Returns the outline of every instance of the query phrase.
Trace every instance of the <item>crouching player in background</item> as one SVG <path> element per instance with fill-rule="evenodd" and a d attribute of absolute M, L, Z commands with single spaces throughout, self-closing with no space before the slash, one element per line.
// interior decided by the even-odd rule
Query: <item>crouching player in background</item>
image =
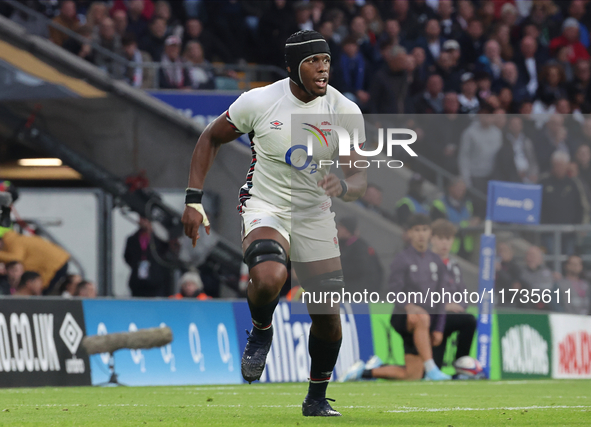
<path fill-rule="evenodd" d="M 477 324 L 476 319 L 472 314 L 466 312 L 467 302 L 463 300 L 459 303 L 450 302 L 447 296 L 445 300 L 446 318 L 445 327 L 443 333 L 443 340 L 441 344 L 433 348 L 433 358 L 438 367 L 442 367 L 448 338 L 457 330 L 457 348 L 454 360 L 469 355 Z M 448 291 L 452 296 L 455 292 L 463 294 L 466 289 L 458 262 L 449 256 L 456 234 L 456 228 L 450 221 L 439 219 L 432 223 L 431 249 L 436 254 L 440 256 L 448 271 L 448 282 L 444 285 L 446 295 Z"/>
<path fill-rule="evenodd" d="M 402 336 L 404 344 L 405 366 L 383 365 L 377 356 L 372 357 L 366 365 L 362 361 L 356 362 L 343 377 L 343 381 L 378 378 L 388 379 L 415 380 L 423 378 L 430 380 L 448 380 L 452 378 L 440 371 L 433 358 L 433 348 L 442 344 L 445 324 L 445 307 L 442 303 L 430 308 L 430 301 L 427 297 L 428 290 L 439 292 L 449 283 L 447 269 L 440 257 L 428 249 L 431 234 L 430 218 L 423 214 L 416 214 L 409 219 L 408 226 L 409 246 L 395 257 L 392 264 L 388 290 L 399 296 L 403 293 L 407 295 L 412 292 L 422 293 L 422 297 L 408 297 L 414 302 L 395 303 L 394 312 L 391 318 L 391 325 Z"/>

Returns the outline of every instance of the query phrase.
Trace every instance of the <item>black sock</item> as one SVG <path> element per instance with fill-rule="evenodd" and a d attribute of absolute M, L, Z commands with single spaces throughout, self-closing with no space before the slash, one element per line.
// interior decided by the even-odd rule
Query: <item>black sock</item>
<path fill-rule="evenodd" d="M 272 332 L 271 325 L 272 327 L 272 320 L 274 311 L 277 305 L 279 300 L 279 296 L 269 303 L 258 307 L 254 307 L 247 295 L 247 299 L 251 314 L 252 321 L 255 331 L 260 332 L 266 332 L 264 331 Z"/>
<path fill-rule="evenodd" d="M 361 379 L 371 379 L 373 378 L 372 371 L 373 370 L 369 370 L 365 369 L 362 373 Z"/>
<path fill-rule="evenodd" d="M 314 399 L 321 399 L 325 398 L 326 390 L 337 360 L 342 340 L 342 338 L 334 342 L 329 342 L 319 339 L 310 333 L 309 340 L 309 351 L 311 358 L 310 380 L 308 392 L 308 396 Z"/>

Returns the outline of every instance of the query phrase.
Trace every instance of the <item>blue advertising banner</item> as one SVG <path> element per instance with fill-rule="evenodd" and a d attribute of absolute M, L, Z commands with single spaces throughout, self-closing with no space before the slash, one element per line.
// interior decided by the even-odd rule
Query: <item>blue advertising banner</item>
<path fill-rule="evenodd" d="M 279 302 L 273 318 L 274 338 L 267 360 L 267 364 L 260 380 L 262 382 L 298 382 L 309 381 L 310 359 L 308 352 L 308 340 L 311 321 L 309 314 L 293 314 L 289 302 Z M 350 366 L 360 359 L 366 361 L 374 354 L 371 326 L 369 314 L 353 314 L 350 304 L 341 305 L 341 319 L 343 338 L 342 344 L 333 379 L 337 380 L 347 371 Z M 234 311 L 237 324 L 239 346 L 241 354 L 246 344 L 247 335 L 242 330 L 252 328 L 250 313 L 246 302 L 234 302 Z"/>
<path fill-rule="evenodd" d="M 521 184 L 495 181 L 489 181 L 488 186 L 487 219 L 498 222 L 504 222 L 526 224 L 539 224 L 542 198 L 542 187 L 538 185 Z"/>
<path fill-rule="evenodd" d="M 479 311 L 477 333 L 478 331 L 477 352 L 477 358 L 481 364 L 486 375 L 490 377 L 490 349 L 492 341 L 492 327 L 493 297 L 495 277 L 495 265 L 496 239 L 494 235 L 490 235 L 482 234 L 480 242 L 479 284 L 479 292 L 481 296 L 481 301 L 479 304 Z"/>
<path fill-rule="evenodd" d="M 139 329 L 163 326 L 169 326 L 173 333 L 173 342 L 165 347 L 146 350 L 120 350 L 114 353 L 115 369 L 121 383 L 127 385 L 165 385 L 220 384 L 240 383 L 242 379 L 240 368 L 241 351 L 238 347 L 232 303 L 212 301 L 156 300 L 83 300 L 83 308 L 87 335 L 101 335 L 109 333 L 133 331 Z M 107 382 L 110 376 L 108 370 L 109 354 L 98 354 L 90 357 L 91 381 L 93 385 Z"/>
<path fill-rule="evenodd" d="M 238 98 L 241 92 L 226 92 L 222 93 L 216 92 L 210 93 L 196 92 L 191 92 L 179 93 L 179 91 L 148 91 L 149 94 L 179 110 L 185 116 L 193 120 L 204 127 L 227 110 L 230 105 Z M 247 135 L 243 135 L 238 140 L 247 146 L 251 146 Z"/>

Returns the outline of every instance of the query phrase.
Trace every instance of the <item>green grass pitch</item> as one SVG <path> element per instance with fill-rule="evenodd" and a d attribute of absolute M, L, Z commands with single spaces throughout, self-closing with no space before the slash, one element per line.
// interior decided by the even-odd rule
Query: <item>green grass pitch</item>
<path fill-rule="evenodd" d="M 196 425 L 209 426 L 302 426 L 333 425 L 370 426 L 384 425 L 429 426 L 488 426 L 513 425 L 526 426 L 591 425 L 591 381 L 538 380 L 534 381 L 460 381 L 432 383 L 428 382 L 364 382 L 329 385 L 328 396 L 335 399 L 334 407 L 343 413 L 343 417 L 326 419 L 304 418 L 301 414 L 301 405 L 306 389 L 306 384 L 263 384 L 216 386 L 154 387 L 0 389 L 0 426 L 10 425 L 27 426 L 37 425 L 92 426 Z"/>

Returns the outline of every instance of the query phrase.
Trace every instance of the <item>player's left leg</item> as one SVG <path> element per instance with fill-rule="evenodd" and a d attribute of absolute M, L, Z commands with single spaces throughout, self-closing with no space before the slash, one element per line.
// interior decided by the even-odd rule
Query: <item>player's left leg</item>
<path fill-rule="evenodd" d="M 455 328 L 458 332 L 457 343 L 456 359 L 464 356 L 469 355 L 477 325 L 476 317 L 470 313 L 464 313 L 466 312 L 449 315 L 448 314 L 446 322 L 451 321 L 453 325 L 455 322 Z"/>
<path fill-rule="evenodd" d="M 317 304 L 309 303 L 308 308 L 312 321 L 309 339 L 309 352 L 311 359 L 310 379 L 308 393 L 303 403 L 302 410 L 304 416 L 340 416 L 341 414 L 333 409 L 327 401 L 326 396 L 326 390 L 336 363 L 341 345 L 342 337 L 339 306 L 332 307 L 328 304 Z M 344 286 L 340 257 L 325 260 L 302 263 L 291 261 L 302 286 L 307 291 L 325 291 L 338 290 Z"/>
<path fill-rule="evenodd" d="M 457 359 L 463 356 L 469 355 L 476 328 L 476 319 L 472 314 L 468 313 L 447 312 L 446 321 L 443 339 L 441 345 L 433 348 L 433 358 L 438 367 L 441 369 L 446 348 L 446 344 L 448 339 L 454 332 L 458 331 L 457 340 L 457 347 L 455 359 Z"/>

